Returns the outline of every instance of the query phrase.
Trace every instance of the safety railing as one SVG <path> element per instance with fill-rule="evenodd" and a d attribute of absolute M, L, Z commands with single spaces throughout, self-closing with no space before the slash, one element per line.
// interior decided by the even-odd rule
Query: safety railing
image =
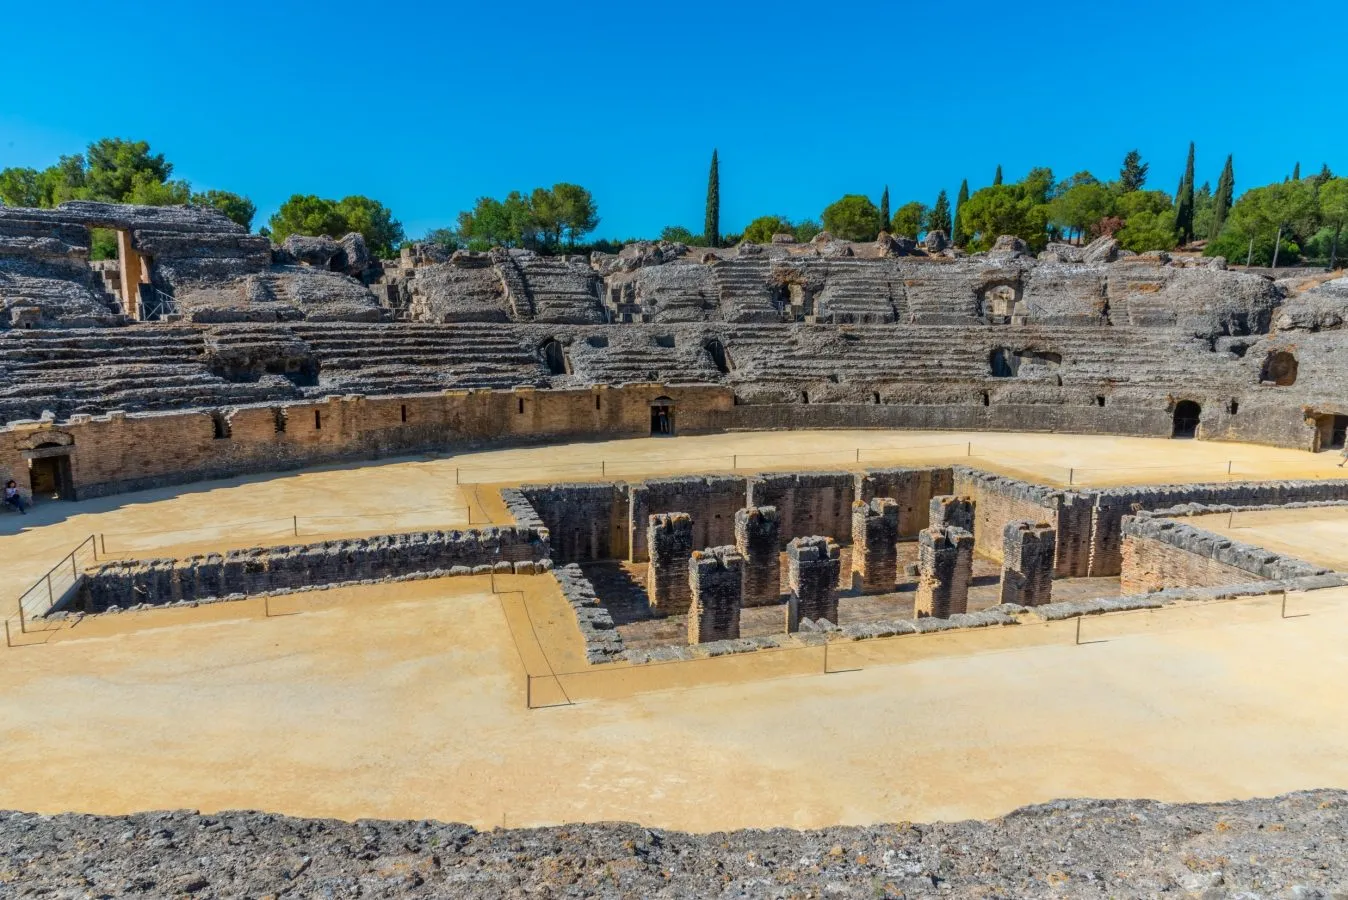
<path fill-rule="evenodd" d="M 21 634 L 28 631 L 30 622 L 43 616 L 65 603 L 71 594 L 78 589 L 85 568 L 99 560 L 95 535 L 90 535 L 19 596 L 17 604 L 17 616 Z"/>

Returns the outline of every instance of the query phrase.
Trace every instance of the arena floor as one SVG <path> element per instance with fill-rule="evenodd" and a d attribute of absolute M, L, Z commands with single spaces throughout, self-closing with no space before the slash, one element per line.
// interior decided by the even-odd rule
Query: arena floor
<path fill-rule="evenodd" d="M 0 743 L 5 749 L 0 808 L 111 813 L 164 808 L 254 808 L 302 816 L 436 818 L 487 827 L 620 819 L 693 830 L 984 817 L 1028 803 L 1075 796 L 1210 800 L 1270 795 L 1299 788 L 1348 786 L 1348 702 L 1340 686 L 1348 675 L 1348 650 L 1339 636 L 1348 624 L 1348 589 L 1292 596 L 1287 620 L 1271 597 L 1086 620 L 1080 647 L 1069 622 L 834 646 L 824 675 L 820 648 L 653 667 L 613 667 L 595 675 L 548 677 L 578 669 L 579 648 L 551 645 L 562 630 L 547 627 L 569 613 L 553 587 L 493 597 L 484 577 L 312 593 L 272 602 L 270 619 L 257 601 L 87 619 L 49 644 L 0 651 Z M 535 704 L 573 704 L 526 710 L 521 660 L 531 673 Z M 505 589 L 551 580 L 516 578 Z"/>
<path fill-rule="evenodd" d="M 586 668 L 570 612 L 550 578 L 509 577 L 494 596 L 486 578 L 448 579 L 92 618 L 26 639 L 28 645 L 0 651 L 0 745 L 6 749 L 0 808 L 108 813 L 161 808 L 254 808 L 305 816 L 439 818 L 492 827 L 619 819 L 693 830 L 986 817 L 1028 803 L 1069 796 L 1217 800 L 1316 787 L 1348 787 L 1348 701 L 1339 687 L 1347 675 L 1348 588 L 1291 596 L 1286 620 L 1271 597 L 1084 619 L 1080 646 L 1074 621 L 861 642 L 698 661 L 664 666 Z M 82 538 L 101 533 L 111 553 L 145 556 L 294 541 L 297 515 L 302 539 L 448 526 L 505 518 L 496 492 L 460 482 L 508 483 L 738 469 L 803 468 L 963 461 L 1041 481 L 1099 484 L 1225 480 L 1228 463 L 1238 478 L 1335 477 L 1337 457 L 1254 446 L 1105 437 L 802 431 L 581 444 L 338 466 L 38 507 L 30 517 L 0 516 L 0 582 L 12 597 Z M 1304 521 L 1262 525 L 1304 546 Z M 1324 537 L 1340 541 L 1348 522 L 1341 514 Z"/>
<path fill-rule="evenodd" d="M 1215 514 L 1188 518 L 1183 521 L 1235 540 L 1293 556 L 1339 571 L 1348 571 L 1348 507 L 1311 507 L 1290 509 L 1242 511 L 1229 514 Z"/>

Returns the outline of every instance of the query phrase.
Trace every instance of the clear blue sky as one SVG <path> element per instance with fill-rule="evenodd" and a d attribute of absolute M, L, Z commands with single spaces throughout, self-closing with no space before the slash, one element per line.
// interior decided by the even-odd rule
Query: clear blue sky
<path fill-rule="evenodd" d="M 998 162 L 1012 181 L 1034 165 L 1050 165 L 1060 177 L 1084 168 L 1111 179 L 1132 146 L 1152 164 L 1150 186 L 1174 191 L 1190 139 L 1197 141 L 1198 181 L 1215 180 L 1227 152 L 1235 153 L 1237 190 L 1285 177 L 1298 159 L 1307 175 L 1323 163 L 1348 174 L 1348 128 L 1342 115 L 1320 112 L 1345 85 L 1341 0 L 1278 4 L 1240 2 L 1019 4 L 966 3 L 537 3 L 354 2 L 108 3 L 73 0 L 60 5 L 16 2 L 6 15 L 7 40 L 0 67 L 0 166 L 44 166 L 104 135 L 147 140 L 199 189 L 220 188 L 247 194 L 259 205 L 258 225 L 291 193 L 367 194 L 389 205 L 412 237 L 446 224 L 477 197 L 569 180 L 593 190 L 602 220 L 597 237 L 654 236 L 665 223 L 701 230 L 707 166 L 713 146 L 721 152 L 722 230 L 738 230 L 760 213 L 812 218 L 844 192 L 878 196 L 887 182 L 894 207 L 912 198 L 930 204 L 942 187 L 954 195 L 965 176 L 973 190 L 988 183 Z"/>

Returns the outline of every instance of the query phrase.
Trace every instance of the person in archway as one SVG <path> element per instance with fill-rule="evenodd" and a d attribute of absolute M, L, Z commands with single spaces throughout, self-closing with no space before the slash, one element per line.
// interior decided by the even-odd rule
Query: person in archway
<path fill-rule="evenodd" d="M 3 502 L 17 510 L 21 514 L 26 514 L 25 504 L 19 491 L 16 480 L 10 479 L 5 485 L 3 493 Z"/>

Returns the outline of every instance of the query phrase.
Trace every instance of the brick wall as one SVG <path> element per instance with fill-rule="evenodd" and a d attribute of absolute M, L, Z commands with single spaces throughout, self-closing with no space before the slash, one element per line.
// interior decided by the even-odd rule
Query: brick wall
<path fill-rule="evenodd" d="M 893 468 L 869 469 L 856 478 L 856 499 L 869 500 L 879 497 L 890 497 L 899 504 L 899 536 L 912 539 L 929 525 L 929 505 L 932 497 L 950 493 L 952 489 L 952 470 L 947 467 Z"/>
<path fill-rule="evenodd" d="M 856 494 L 855 477 L 851 472 L 807 472 L 762 474 L 748 480 L 748 506 L 775 506 L 778 510 L 780 525 L 780 539 L 783 546 L 795 537 L 822 536 L 846 542 L 851 534 L 851 506 Z"/>
<path fill-rule="evenodd" d="M 1130 516 L 1122 521 L 1121 570 L 1121 594 L 1126 595 L 1176 588 L 1225 586 L 1268 581 L 1280 581 L 1322 574 L 1328 570 L 1303 561 L 1169 520 Z"/>
<path fill-rule="evenodd" d="M 549 532 L 555 560 L 560 564 L 620 558 L 627 555 L 628 539 L 628 499 L 624 485 L 612 483 L 565 483 L 549 485 L 524 485 L 518 491 L 502 490 L 502 496 L 509 509 L 516 494 L 524 499 Z M 517 512 L 516 522 L 522 524 Z"/>
<path fill-rule="evenodd" d="M 746 478 L 734 476 L 679 476 L 647 480 L 629 487 L 629 520 L 626 526 L 630 537 L 628 560 L 640 563 L 648 558 L 646 534 L 650 515 L 677 511 L 690 514 L 693 524 L 693 547 L 700 548 L 728 545 L 735 542 L 735 513 L 744 506 Z"/>

